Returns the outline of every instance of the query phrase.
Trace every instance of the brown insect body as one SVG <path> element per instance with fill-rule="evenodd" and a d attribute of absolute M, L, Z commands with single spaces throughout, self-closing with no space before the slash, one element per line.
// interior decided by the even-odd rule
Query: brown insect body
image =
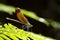
<path fill-rule="evenodd" d="M 20 10 L 20 8 L 16 8 L 16 11 L 18 19 L 24 24 L 28 26 L 26 27 L 32 27 L 32 26 L 27 19 Z"/>
<path fill-rule="evenodd" d="M 29 23 L 27 19 L 25 17 L 21 12 L 18 12 L 17 15 L 18 19 L 25 24 L 28 24 Z"/>

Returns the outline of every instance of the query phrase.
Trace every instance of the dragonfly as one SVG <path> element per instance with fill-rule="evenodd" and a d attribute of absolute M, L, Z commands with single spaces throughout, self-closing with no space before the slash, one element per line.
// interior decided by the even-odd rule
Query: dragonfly
<path fill-rule="evenodd" d="M 21 12 L 21 9 L 18 7 L 15 8 L 15 12 L 18 19 L 18 20 L 15 20 L 15 19 L 11 19 L 12 18 L 6 17 L 7 20 L 11 20 L 25 25 L 22 25 L 22 27 L 24 30 L 26 27 L 27 31 L 29 31 L 29 28 L 33 27 L 33 25 L 31 25 L 27 18 L 24 16 L 24 14 Z M 19 20 L 19 21 L 18 21 Z"/>
<path fill-rule="evenodd" d="M 24 24 L 22 27 L 25 28 L 23 27 L 27 28 L 28 31 L 31 26 L 32 28 L 32 26 L 28 20 L 21 11 L 20 8 L 16 7 L 15 10 L 15 11 L 17 15 L 17 17 L 20 21 L 20 22 Z M 24 26 L 25 25 L 27 26 Z"/>

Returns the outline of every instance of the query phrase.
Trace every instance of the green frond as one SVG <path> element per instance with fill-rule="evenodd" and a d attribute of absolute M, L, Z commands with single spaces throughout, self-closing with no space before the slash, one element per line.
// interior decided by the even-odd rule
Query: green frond
<path fill-rule="evenodd" d="M 2 27 L 2 25 L 0 25 L 0 40 L 12 40 L 10 39 L 15 40 L 21 40 L 19 39 L 26 40 L 32 40 L 30 39 L 35 40 L 48 40 L 46 39 L 50 40 L 54 40 L 51 38 L 50 38 L 40 35 L 36 34 L 32 32 L 25 31 L 22 29 L 20 29 L 9 23 L 7 24 L 9 25 L 5 24 L 3 25 L 6 27 Z"/>

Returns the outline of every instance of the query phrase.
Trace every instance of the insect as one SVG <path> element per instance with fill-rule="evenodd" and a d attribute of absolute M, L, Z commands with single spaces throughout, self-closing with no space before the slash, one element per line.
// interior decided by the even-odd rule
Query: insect
<path fill-rule="evenodd" d="M 32 28 L 32 26 L 29 22 L 28 20 L 21 11 L 20 8 L 17 7 L 15 10 L 17 15 L 17 17 L 20 21 L 21 22 L 25 25 L 26 25 L 25 28 L 26 27 L 28 31 L 31 26 Z M 25 26 L 21 26 L 23 27 Z"/>

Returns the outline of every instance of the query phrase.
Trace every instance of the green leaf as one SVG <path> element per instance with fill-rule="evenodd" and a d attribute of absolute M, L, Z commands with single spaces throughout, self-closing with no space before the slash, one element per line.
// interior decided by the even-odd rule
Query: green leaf
<path fill-rule="evenodd" d="M 45 21 L 47 20 L 38 16 L 37 15 L 35 12 L 30 11 L 23 9 L 21 9 L 22 13 L 27 16 L 33 19 L 43 23 L 47 25 L 49 25 L 49 22 L 47 21 Z M 12 11 L 13 12 L 15 12 L 15 7 L 6 5 L 1 3 L 0 4 L 0 11 L 4 11 L 7 12 L 11 15 L 13 15 Z"/>
<path fill-rule="evenodd" d="M 32 32 L 25 31 L 22 29 L 20 29 L 9 23 L 7 24 L 9 25 L 5 24 L 3 25 L 6 27 L 2 27 L 0 30 L 0 39 L 4 40 L 2 39 L 8 40 L 12 40 L 10 39 L 15 40 L 19 40 L 20 39 L 25 40 L 29 40 L 33 39 L 34 40 L 46 40 L 46 39 L 50 40 L 54 40 L 54 39 L 46 37 L 42 35 L 36 34 Z M 1 26 L 1 25 L 0 24 L 0 26 Z M 30 38 L 31 38 L 31 39 L 30 39 Z"/>

